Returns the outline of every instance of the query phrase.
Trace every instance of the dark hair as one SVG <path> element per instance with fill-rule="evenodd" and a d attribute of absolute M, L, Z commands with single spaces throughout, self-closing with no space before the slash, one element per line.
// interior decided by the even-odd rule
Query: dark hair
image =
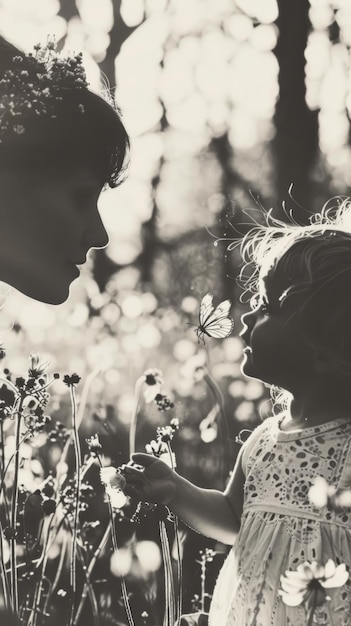
<path fill-rule="evenodd" d="M 118 109 L 99 95 L 84 87 L 77 89 L 73 87 L 63 87 L 60 91 L 61 98 L 55 101 L 55 116 L 27 114 L 22 115 L 19 123 L 23 124 L 24 132 L 20 134 L 13 131 L 13 127 L 6 130 L 0 144 L 0 167 L 9 167 L 32 171 L 37 169 L 39 173 L 44 169 L 55 171 L 66 169 L 77 163 L 91 166 L 103 183 L 115 188 L 124 178 L 129 157 L 129 140 Z M 35 59 L 27 56 L 0 36 L 0 80 L 13 64 L 14 58 L 21 57 L 21 67 L 30 72 L 40 72 L 40 65 L 35 63 Z"/>

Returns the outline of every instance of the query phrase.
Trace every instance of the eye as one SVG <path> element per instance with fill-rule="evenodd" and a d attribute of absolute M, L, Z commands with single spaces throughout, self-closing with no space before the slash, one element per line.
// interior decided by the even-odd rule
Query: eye
<path fill-rule="evenodd" d="M 263 298 L 260 303 L 260 307 L 259 307 L 261 311 L 264 315 L 269 315 L 272 311 L 268 301 L 266 298 Z"/>

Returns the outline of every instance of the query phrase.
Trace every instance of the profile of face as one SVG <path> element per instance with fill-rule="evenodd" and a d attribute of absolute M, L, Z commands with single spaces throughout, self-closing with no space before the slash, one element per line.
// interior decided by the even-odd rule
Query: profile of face
<path fill-rule="evenodd" d="M 60 304 L 68 298 L 70 285 L 79 275 L 78 265 L 85 263 L 88 251 L 92 248 L 104 248 L 108 242 L 108 237 L 97 208 L 97 202 L 103 185 L 89 166 L 77 165 L 64 171 L 33 173 L 7 170 L 0 173 L 0 279 L 31 298 L 50 304 Z"/>
<path fill-rule="evenodd" d="M 315 373 L 315 351 L 306 339 L 302 331 L 299 310 L 302 305 L 302 296 L 296 295 L 281 299 L 286 287 L 275 280 L 273 275 L 267 275 L 262 282 L 262 288 L 252 306 L 252 310 L 242 316 L 243 329 L 240 335 L 246 345 L 244 349 L 244 360 L 242 364 L 242 371 L 246 376 L 256 378 L 266 383 L 278 386 L 293 393 L 297 390 L 301 391 Z"/>

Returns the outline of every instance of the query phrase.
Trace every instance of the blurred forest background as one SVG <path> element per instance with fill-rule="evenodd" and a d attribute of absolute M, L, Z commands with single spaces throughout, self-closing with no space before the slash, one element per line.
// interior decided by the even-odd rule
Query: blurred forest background
<path fill-rule="evenodd" d="M 128 427 L 133 406 L 135 381 L 151 366 L 162 369 L 166 390 L 176 406 L 170 413 L 159 413 L 155 406 L 142 405 L 137 428 L 137 450 L 143 450 L 159 425 L 167 424 L 171 417 L 179 417 L 181 428 L 174 439 L 179 471 L 202 486 L 222 488 L 239 448 L 234 439 L 242 428 L 252 428 L 270 410 L 266 389 L 257 381 L 244 379 L 240 373 L 241 350 L 239 317 L 246 309 L 236 279 L 241 266 L 238 250 L 227 250 L 232 240 L 262 219 L 262 206 L 284 221 L 288 211 L 302 224 L 333 195 L 348 195 L 351 181 L 350 157 L 351 67 L 351 3 L 345 0 L 37 0 L 0 0 L 0 33 L 26 51 L 54 34 L 60 50 L 83 53 L 89 82 L 96 91 L 102 84 L 115 96 L 131 139 L 131 162 L 128 180 L 118 189 L 104 191 L 100 199 L 101 213 L 111 239 L 107 250 L 95 252 L 72 287 L 69 302 L 59 306 L 44 305 L 4 288 L 0 330 L 8 355 L 4 365 L 19 376 L 27 367 L 28 354 L 34 351 L 50 362 L 51 371 L 74 372 L 91 381 L 82 437 L 99 432 L 106 458 L 119 465 L 127 460 Z M 234 331 L 232 337 L 199 345 L 191 323 L 197 323 L 199 303 L 207 292 L 214 293 L 216 303 L 228 297 L 233 301 Z M 211 543 L 188 530 L 184 579 L 185 609 L 191 610 L 193 596 L 200 593 L 198 551 Z M 33 489 L 55 459 L 55 445 L 45 459 L 39 448 L 46 442 L 41 439 L 27 468 L 27 482 Z M 226 442 L 219 433 L 217 401 L 200 368 L 206 363 L 223 396 L 227 425 Z M 69 420 L 67 391 L 57 384 L 50 409 L 53 420 Z M 227 549 L 216 545 L 218 553 L 210 567 L 209 592 Z M 229 459 L 223 468 L 223 446 L 229 449 Z M 140 529 L 141 535 L 149 539 L 153 531 Z"/>

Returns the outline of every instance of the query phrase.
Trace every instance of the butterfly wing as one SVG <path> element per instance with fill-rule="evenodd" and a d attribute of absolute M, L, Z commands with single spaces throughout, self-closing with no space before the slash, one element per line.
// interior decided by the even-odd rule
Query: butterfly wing
<path fill-rule="evenodd" d="M 212 304 L 213 300 L 213 296 L 210 294 L 206 294 L 201 301 L 199 319 L 199 325 L 197 329 L 198 338 L 199 337 L 203 338 L 204 334 L 214 338 L 223 338 L 228 336 L 232 332 L 234 324 L 233 320 L 228 316 L 231 305 L 231 300 L 226 300 L 220 303 L 215 309 Z"/>
<path fill-rule="evenodd" d="M 203 327 L 207 322 L 214 310 L 213 301 L 213 295 L 208 293 L 202 298 L 200 306 L 199 317 L 199 327 Z"/>
<path fill-rule="evenodd" d="M 208 293 L 202 298 L 200 306 L 199 315 L 199 324 L 195 329 L 195 333 L 196 333 L 199 341 L 202 340 L 205 344 L 204 337 L 205 332 L 206 334 L 205 327 L 207 321 L 211 316 L 212 312 L 214 311 L 214 307 L 212 303 L 213 301 L 213 295 Z"/>
<path fill-rule="evenodd" d="M 231 301 L 229 300 L 225 300 L 218 305 L 213 313 L 214 317 L 220 317 L 224 316 L 227 317 L 229 313 L 231 306 Z"/>
<path fill-rule="evenodd" d="M 220 318 L 214 320 L 204 328 L 204 332 L 211 337 L 216 338 L 223 338 L 228 337 L 231 333 L 233 329 L 234 325 L 234 321 L 228 317 Z"/>

